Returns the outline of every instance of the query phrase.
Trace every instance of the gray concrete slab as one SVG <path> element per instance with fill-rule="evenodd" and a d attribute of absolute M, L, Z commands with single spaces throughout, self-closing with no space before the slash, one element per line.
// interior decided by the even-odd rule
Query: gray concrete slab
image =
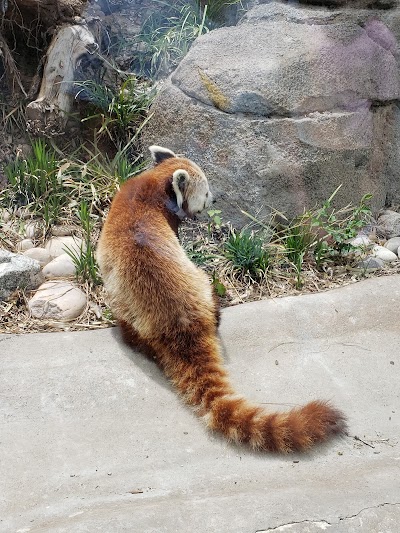
<path fill-rule="evenodd" d="M 0 532 L 171 532 L 242 533 L 271 531 L 308 532 L 327 530 L 334 532 L 400 532 L 400 355 L 400 276 L 374 279 L 326 293 L 252 303 L 224 310 L 221 331 L 227 364 L 238 389 L 253 399 L 278 408 L 299 404 L 314 398 L 328 398 L 348 414 L 350 434 L 306 455 L 280 457 L 253 453 L 230 445 L 208 432 L 190 410 L 181 404 L 155 365 L 122 344 L 117 329 L 86 332 L 0 336 Z"/>

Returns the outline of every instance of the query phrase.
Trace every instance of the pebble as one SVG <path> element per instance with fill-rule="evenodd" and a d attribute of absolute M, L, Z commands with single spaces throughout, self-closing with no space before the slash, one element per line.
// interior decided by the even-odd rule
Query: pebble
<path fill-rule="evenodd" d="M 358 263 L 357 266 L 358 268 L 367 270 L 376 269 L 380 269 L 384 267 L 384 261 L 381 259 L 377 257 L 369 256 L 363 260 Z"/>
<path fill-rule="evenodd" d="M 25 208 L 20 207 L 16 209 L 15 214 L 18 218 L 26 219 L 30 218 L 31 214 L 29 210 L 26 208 Z"/>
<path fill-rule="evenodd" d="M 398 256 L 394 253 L 388 249 L 383 246 L 377 245 L 375 245 L 372 250 L 372 252 L 373 256 L 382 260 L 385 262 L 392 262 L 398 259 Z"/>
<path fill-rule="evenodd" d="M 4 223 L 5 223 L 9 222 L 11 218 L 11 213 L 6 209 L 4 208 L 0 210 L 0 217 Z"/>
<path fill-rule="evenodd" d="M 388 239 L 400 236 L 400 214 L 394 211 L 390 210 L 385 210 L 379 215 L 377 222 L 379 229 L 381 233 L 385 234 Z"/>
<path fill-rule="evenodd" d="M 87 303 L 86 295 L 77 287 L 70 282 L 58 280 L 46 282 L 40 286 L 33 297 L 29 300 L 28 305 L 32 316 L 36 318 L 59 320 L 70 320 L 79 316 L 85 310 Z"/>
<path fill-rule="evenodd" d="M 38 221 L 31 221 L 26 223 L 25 228 L 25 237 L 29 239 L 34 239 L 38 238 L 42 235 L 43 229 L 43 225 Z"/>
<path fill-rule="evenodd" d="M 51 229 L 51 234 L 54 236 L 59 236 L 57 237 L 64 236 L 69 236 L 73 234 L 75 228 L 72 226 L 64 225 L 60 225 L 58 226 L 53 226 Z"/>
<path fill-rule="evenodd" d="M 357 236 L 349 241 L 350 244 L 355 247 L 366 247 L 371 244 L 371 240 L 366 236 Z"/>
<path fill-rule="evenodd" d="M 394 237 L 390 239 L 385 243 L 384 247 L 388 249 L 392 252 L 398 254 L 398 250 L 400 246 L 400 237 Z"/>
<path fill-rule="evenodd" d="M 34 248 L 34 245 L 31 239 L 24 239 L 17 243 L 16 248 L 19 252 L 24 252 L 29 249 Z"/>
<path fill-rule="evenodd" d="M 43 273 L 46 278 L 52 278 L 67 277 L 72 276 L 76 274 L 76 269 L 72 259 L 68 254 L 65 253 L 58 256 L 46 264 L 46 265 L 43 269 Z"/>
<path fill-rule="evenodd" d="M 77 237 L 67 236 L 63 236 L 61 237 L 52 237 L 45 243 L 45 248 L 53 258 L 54 258 L 66 253 L 67 248 L 72 251 L 79 256 L 81 248 L 83 244 L 83 240 Z"/>
<path fill-rule="evenodd" d="M 43 267 L 48 264 L 51 260 L 52 259 L 49 253 L 43 248 L 39 247 L 36 247 L 28 249 L 22 254 L 38 261 L 41 267 Z"/>

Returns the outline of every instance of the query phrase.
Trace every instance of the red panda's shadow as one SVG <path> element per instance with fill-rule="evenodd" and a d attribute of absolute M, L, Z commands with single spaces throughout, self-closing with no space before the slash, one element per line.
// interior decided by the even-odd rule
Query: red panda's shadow
<path fill-rule="evenodd" d="M 112 335 L 121 347 L 122 347 L 124 355 L 129 358 L 133 365 L 141 370 L 145 376 L 151 379 L 164 388 L 169 390 L 173 390 L 173 388 L 165 376 L 162 369 L 150 352 L 132 345 L 131 343 L 127 343 L 123 335 L 120 326 L 113 328 Z"/>
<path fill-rule="evenodd" d="M 118 326 L 112 329 L 112 335 L 118 343 L 123 348 L 123 352 L 132 362 L 136 366 L 148 377 L 164 388 L 170 390 L 175 390 L 165 375 L 153 352 L 146 346 L 130 343 L 120 326 Z M 229 358 L 227 355 L 226 350 L 221 340 L 220 341 L 222 354 L 225 362 L 229 362 Z"/>

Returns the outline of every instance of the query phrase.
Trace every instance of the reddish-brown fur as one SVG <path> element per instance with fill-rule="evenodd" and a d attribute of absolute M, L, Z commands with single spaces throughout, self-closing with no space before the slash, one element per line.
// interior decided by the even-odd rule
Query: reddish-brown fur
<path fill-rule="evenodd" d="M 345 429 L 345 419 L 342 413 L 323 401 L 315 401 L 287 412 L 271 413 L 237 395 L 230 382 L 221 357 L 217 331 L 219 316 L 218 307 L 206 275 L 192 264 L 184 253 L 177 239 L 177 230 L 180 220 L 168 207 L 175 196 L 171 186 L 172 175 L 176 169 L 184 169 L 191 175 L 197 173 L 189 160 L 169 156 L 155 167 L 128 181 L 116 196 L 103 229 L 98 250 L 99 261 L 113 311 L 120 323 L 125 340 L 156 359 L 183 399 L 203 416 L 208 427 L 221 433 L 230 440 L 239 444 L 244 443 L 255 449 L 282 452 L 306 449 Z"/>

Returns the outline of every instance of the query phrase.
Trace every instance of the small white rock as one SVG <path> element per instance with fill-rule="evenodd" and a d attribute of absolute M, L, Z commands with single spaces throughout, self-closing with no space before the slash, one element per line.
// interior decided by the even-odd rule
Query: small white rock
<path fill-rule="evenodd" d="M 36 248 L 31 248 L 27 250 L 23 253 L 24 255 L 36 260 L 39 262 L 41 267 L 43 267 L 48 264 L 51 260 L 51 257 L 49 253 L 44 248 L 38 247 L 34 247 Z"/>
<path fill-rule="evenodd" d="M 350 244 L 355 247 L 366 247 L 371 244 L 371 243 L 370 239 L 366 236 L 359 236 L 354 238 L 349 241 Z"/>
<path fill-rule="evenodd" d="M 35 294 L 28 303 L 30 311 L 33 317 L 37 318 L 59 320 L 67 320 L 76 318 L 83 312 L 87 304 L 87 300 L 86 296 L 79 288 L 75 287 L 72 283 L 67 281 L 56 280 L 46 282 L 40 286 Z"/>
<path fill-rule="evenodd" d="M 43 269 L 43 273 L 46 278 L 50 278 L 67 277 L 75 275 L 76 269 L 71 257 L 65 253 L 58 256 L 49 262 Z"/>
<path fill-rule="evenodd" d="M 23 239 L 23 240 L 18 243 L 17 242 L 16 248 L 18 251 L 23 252 L 32 248 L 34 248 L 34 245 L 31 239 Z"/>
<path fill-rule="evenodd" d="M 40 237 L 42 233 L 43 229 L 42 226 L 39 221 L 30 221 L 26 223 L 25 228 L 25 237 L 30 239 L 34 239 Z"/>
<path fill-rule="evenodd" d="M 11 212 L 4 208 L 0 210 L 0 219 L 5 223 L 9 222 L 11 218 Z"/>
<path fill-rule="evenodd" d="M 51 234 L 54 236 L 59 236 L 57 237 L 64 236 L 69 236 L 73 234 L 76 229 L 72 226 L 62 225 L 58 225 L 60 226 L 53 226 L 51 229 Z"/>
<path fill-rule="evenodd" d="M 390 239 L 385 243 L 384 247 L 388 249 L 392 252 L 398 254 L 398 250 L 400 246 L 400 237 L 394 237 Z"/>
<path fill-rule="evenodd" d="M 379 245 L 375 245 L 372 250 L 372 255 L 384 261 L 385 262 L 392 262 L 398 259 L 398 256 L 385 247 Z"/>
<path fill-rule="evenodd" d="M 45 245 L 45 248 L 53 258 L 57 257 L 65 253 L 67 248 L 72 251 L 79 256 L 81 248 L 83 245 L 83 240 L 77 237 L 67 236 L 63 236 L 61 237 L 53 237 L 48 240 Z"/>
<path fill-rule="evenodd" d="M 18 218 L 26 219 L 30 218 L 31 214 L 27 208 L 20 207 L 16 209 L 15 214 Z"/>

